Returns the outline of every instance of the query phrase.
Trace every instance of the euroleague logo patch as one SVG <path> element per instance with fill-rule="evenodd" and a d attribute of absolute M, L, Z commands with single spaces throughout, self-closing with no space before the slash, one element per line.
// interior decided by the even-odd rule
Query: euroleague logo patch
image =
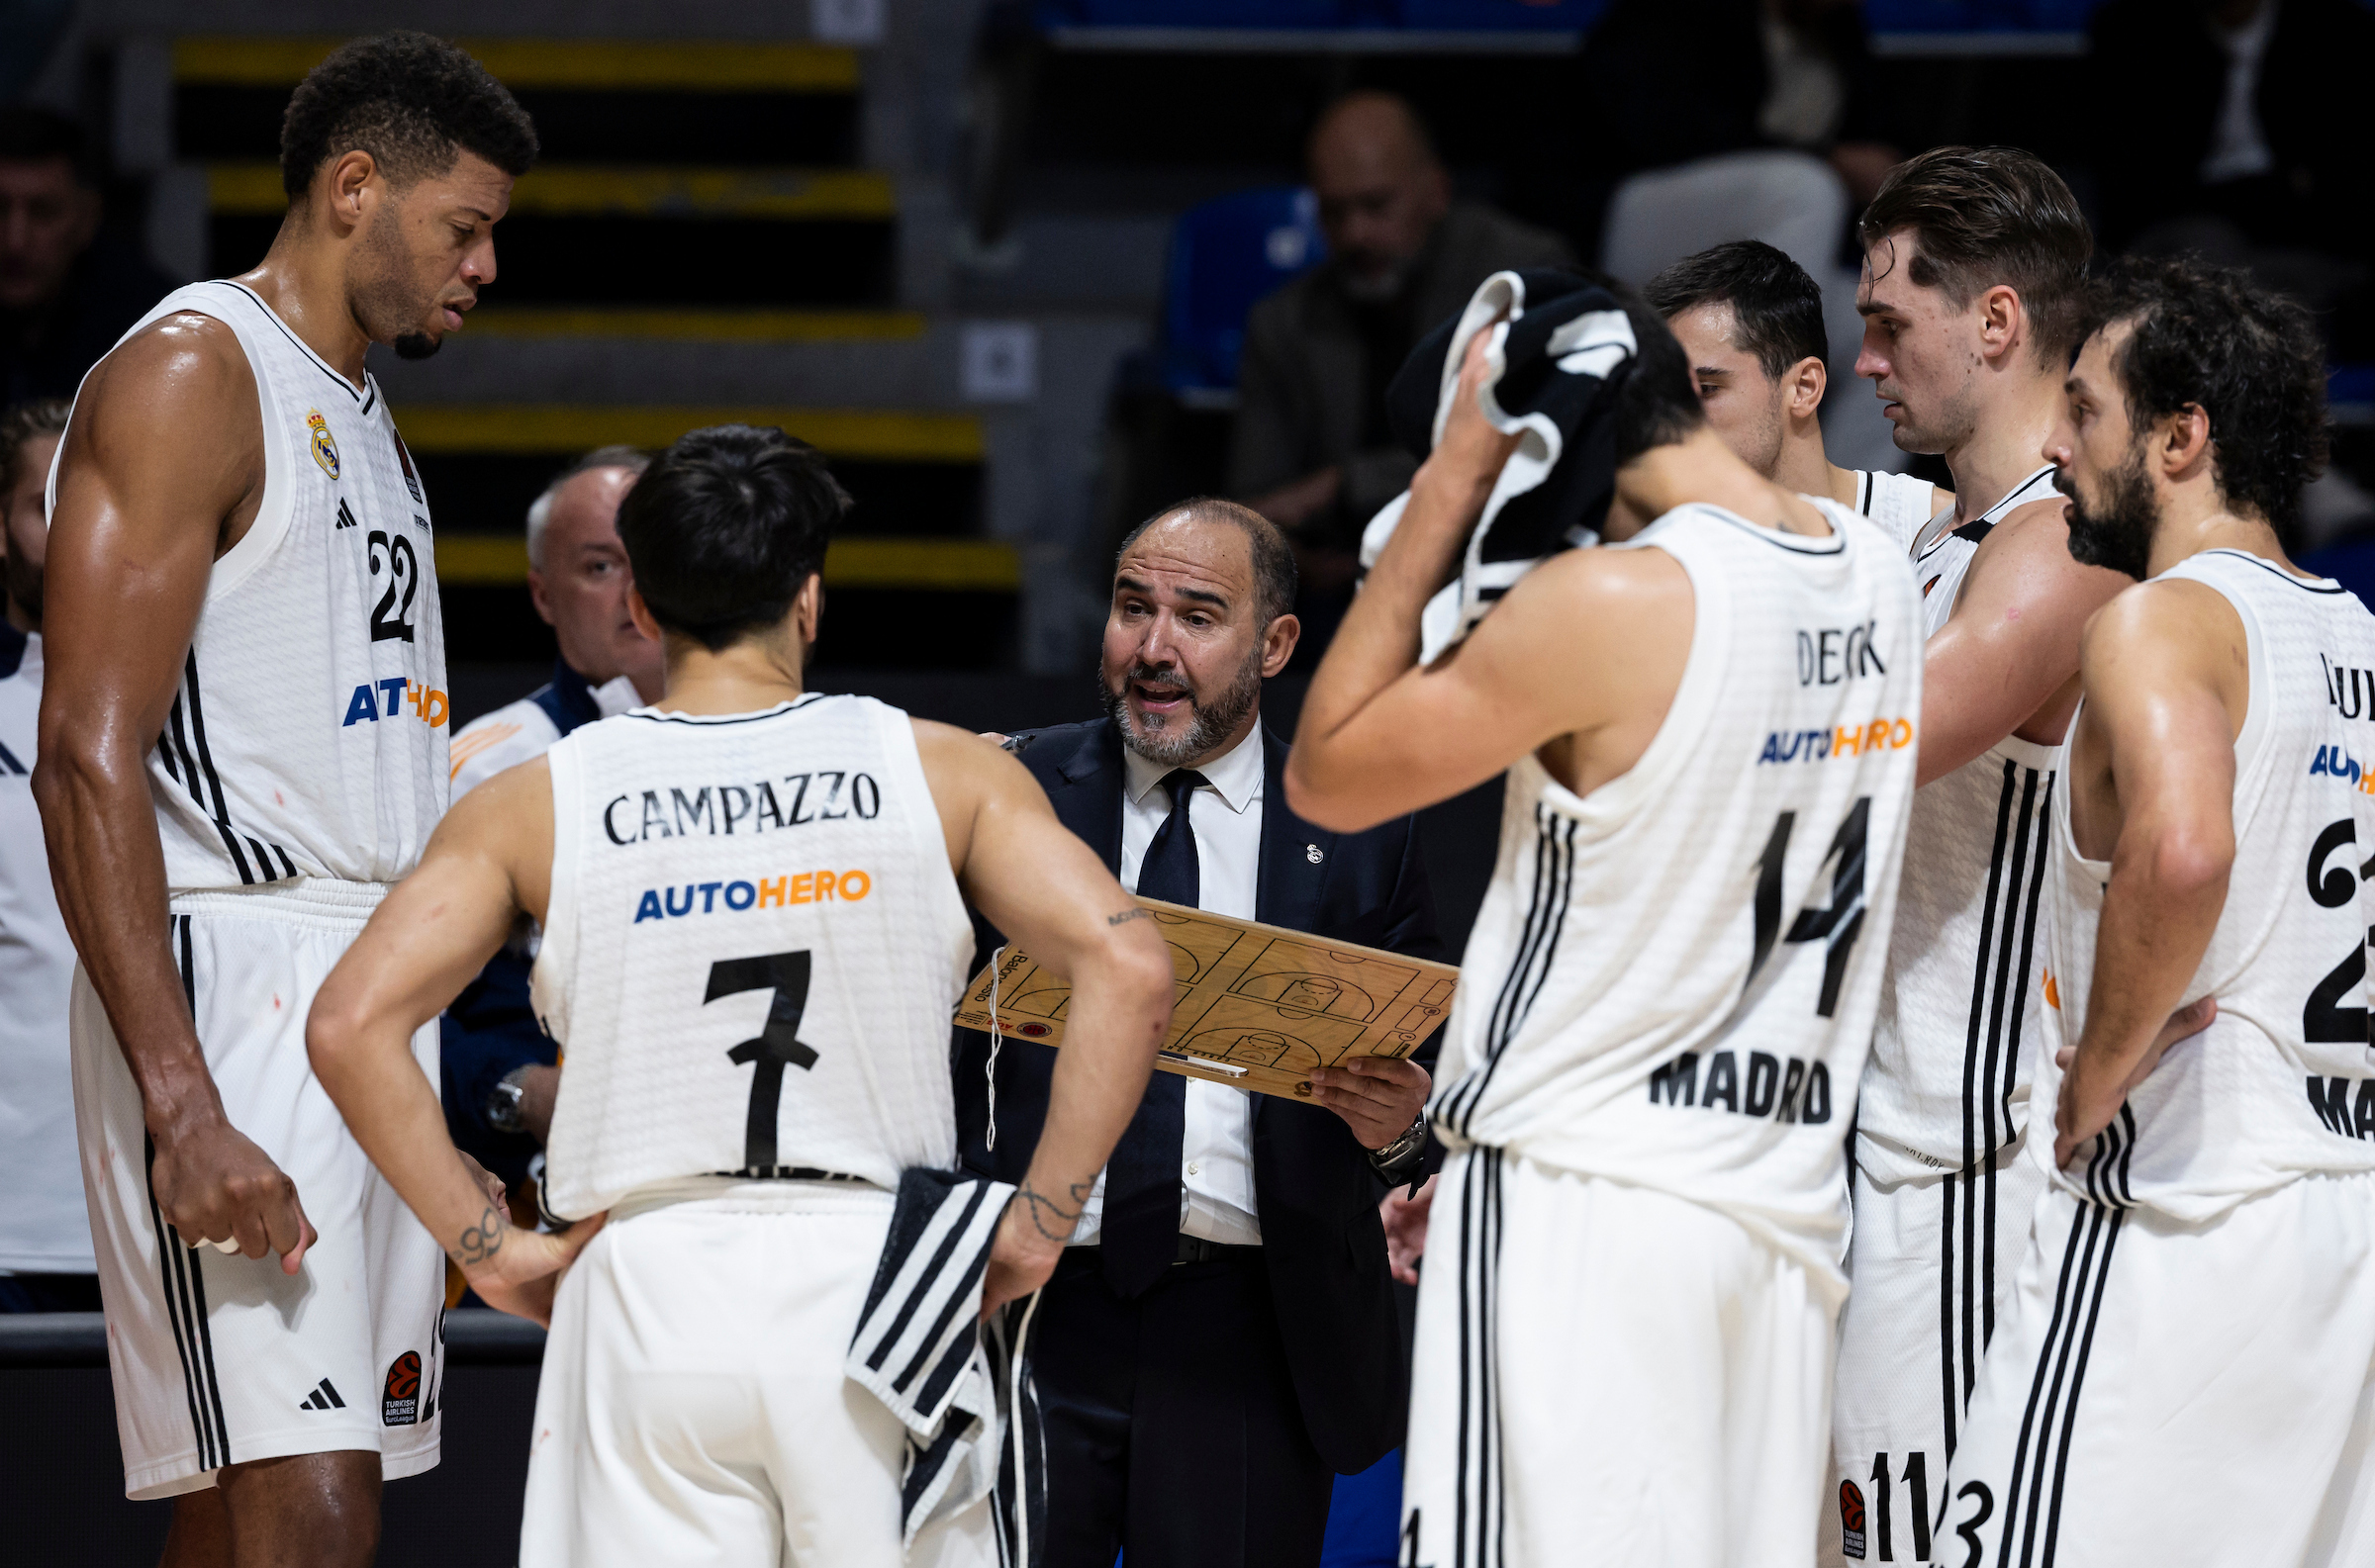
<path fill-rule="evenodd" d="M 383 1426 L 393 1427 L 418 1424 L 423 1360 L 418 1352 L 409 1350 L 400 1355 L 390 1366 L 384 1387 L 383 1406 Z M 1860 1505 L 1856 1515 L 1860 1521 Z"/>
<path fill-rule="evenodd" d="M 1840 1488 L 1840 1502 L 1842 1524 L 1842 1551 L 1845 1556 L 1861 1560 L 1865 1555 L 1865 1504 L 1858 1488 L 1853 1481 L 1842 1481 Z"/>
<path fill-rule="evenodd" d="M 309 427 L 311 451 L 316 461 L 330 477 L 335 480 L 339 474 L 339 457 L 336 445 L 325 418 L 317 409 L 309 412 L 306 423 Z"/>

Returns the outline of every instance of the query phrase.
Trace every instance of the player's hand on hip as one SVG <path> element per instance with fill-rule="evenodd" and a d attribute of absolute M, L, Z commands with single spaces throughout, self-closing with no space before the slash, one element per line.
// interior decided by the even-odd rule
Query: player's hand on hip
<path fill-rule="evenodd" d="M 1431 1207 L 1439 1178 L 1431 1174 L 1413 1197 L 1397 1186 L 1380 1204 L 1380 1217 L 1385 1236 L 1390 1272 L 1395 1281 L 1412 1286 L 1418 1283 L 1417 1265 L 1425 1249 Z"/>
<path fill-rule="evenodd" d="M 1386 1058 L 1355 1058 L 1342 1066 L 1314 1068 L 1310 1075 L 1313 1102 L 1335 1112 L 1347 1123 L 1364 1149 L 1382 1150 L 1411 1129 L 1422 1110 L 1432 1083 L 1428 1072 L 1414 1062 Z"/>
<path fill-rule="evenodd" d="M 1005 1303 L 1028 1296 L 1046 1284 L 1063 1253 L 1065 1244 L 1036 1225 L 1027 1189 L 1010 1201 L 998 1229 L 984 1278 L 982 1316 L 984 1320 Z"/>
<path fill-rule="evenodd" d="M 2079 1147 L 2103 1131 L 2131 1093 L 2150 1075 L 2170 1048 L 2208 1028 L 2217 1016 L 2217 999 L 2206 996 L 2171 1013 L 2125 1080 L 2115 1087 L 2101 1087 L 2086 1081 L 2087 1075 L 2080 1071 L 2076 1048 L 2065 1045 L 2056 1052 L 2056 1063 L 2063 1074 L 2056 1112 L 2054 1157 L 2057 1168 L 2067 1168 Z"/>
<path fill-rule="evenodd" d="M 558 1235 L 521 1229 L 503 1220 L 499 1244 L 481 1262 L 463 1264 L 464 1273 L 472 1289 L 492 1307 L 548 1327 L 555 1295 L 564 1274 L 607 1222 L 607 1212 L 578 1223 Z"/>
<path fill-rule="evenodd" d="M 294 1275 L 318 1235 L 303 1212 L 295 1182 L 258 1147 L 219 1115 L 171 1126 L 154 1134 L 155 1153 L 149 1182 L 160 1212 L 189 1245 L 207 1243 L 251 1258 L 278 1252 L 284 1273 Z"/>

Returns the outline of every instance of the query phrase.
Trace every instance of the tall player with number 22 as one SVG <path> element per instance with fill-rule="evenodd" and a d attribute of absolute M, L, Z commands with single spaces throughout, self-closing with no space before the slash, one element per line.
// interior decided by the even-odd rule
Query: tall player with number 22
<path fill-rule="evenodd" d="M 282 174 L 290 209 L 262 265 L 169 294 L 86 378 L 52 473 L 48 683 L 36 784 L 61 905 L 82 963 L 69 1008 L 76 1108 L 130 1495 L 179 1496 L 169 1564 L 368 1563 L 376 1547 L 380 1481 L 434 1465 L 443 1271 L 438 1249 L 371 1168 L 311 1076 L 301 1030 L 312 995 L 388 885 L 410 873 L 446 804 L 446 693 L 428 512 L 420 482 L 364 358 L 374 341 L 413 358 L 432 352 L 496 274 L 492 231 L 537 147 L 530 124 L 503 87 L 454 46 L 400 33 L 336 49 L 297 87 L 283 125 Z M 434 1029 L 412 1044 L 434 1070 Z"/>
<path fill-rule="evenodd" d="M 1469 945 L 1430 1118 L 1449 1151 L 1421 1284 L 1401 1559 L 1405 1565 L 1637 1563 L 1672 1568 L 1786 1568 L 1811 1562 L 1828 1455 L 1829 1397 L 1845 1225 L 1843 1142 L 1870 1035 L 1913 791 L 1922 665 L 1919 602 L 1904 552 L 1878 525 L 1831 502 L 1789 495 L 1749 468 L 1705 424 L 1679 344 L 1644 306 L 1627 309 L 1639 353 L 1614 396 L 1618 470 L 1600 546 L 1553 555 L 1512 587 L 1466 640 L 1428 666 L 1416 664 L 1420 609 L 1453 569 L 1514 443 L 1475 406 L 1488 333 L 1478 333 L 1440 442 L 1413 482 L 1408 509 L 1312 683 L 1285 784 L 1298 813 L 1348 831 L 1508 775 L 1499 860 Z"/>

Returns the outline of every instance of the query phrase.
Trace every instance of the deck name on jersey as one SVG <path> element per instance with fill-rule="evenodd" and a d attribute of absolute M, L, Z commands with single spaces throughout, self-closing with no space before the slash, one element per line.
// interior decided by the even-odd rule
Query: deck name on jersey
<path fill-rule="evenodd" d="M 2306 1079 L 2309 1101 L 2327 1130 L 2338 1136 L 2364 1141 L 2375 1139 L 2375 1078 L 2327 1077 L 2312 1073 Z"/>
<path fill-rule="evenodd" d="M 2375 719 L 2375 671 L 2342 665 L 2321 653 L 2320 658 L 2328 701 L 2345 719 Z"/>
<path fill-rule="evenodd" d="M 1649 1084 L 1650 1102 L 1713 1109 L 1719 1104 L 1733 1113 L 1757 1117 L 1771 1116 L 1783 1123 L 1825 1124 L 1831 1120 L 1833 1103 L 1828 1065 L 1791 1057 L 1785 1063 L 1766 1052 L 1752 1052 L 1744 1084 L 1733 1051 L 1711 1053 L 1703 1084 L 1698 1077 L 1699 1057 L 1687 1052 L 1653 1069 Z"/>
<path fill-rule="evenodd" d="M 867 772 L 821 771 L 783 775 L 781 792 L 771 781 L 684 789 L 645 789 L 636 794 L 620 793 L 604 806 L 603 823 L 610 842 L 622 847 L 659 838 L 733 835 L 739 826 L 753 834 L 820 821 L 876 819 L 881 809 L 881 787 Z"/>
<path fill-rule="evenodd" d="M 1916 731 L 1912 720 L 1905 718 L 1878 718 L 1865 725 L 1852 725 L 1768 733 L 1758 760 L 1758 766 L 1821 761 L 1836 757 L 1852 757 L 1882 750 L 1899 751 L 1913 744 Z"/>
<path fill-rule="evenodd" d="M 682 884 L 681 907 L 676 885 L 645 889 L 640 893 L 632 923 L 695 914 L 698 896 L 700 913 L 709 914 L 721 905 L 728 912 L 801 904 L 863 900 L 873 888 L 873 876 L 864 870 L 854 869 L 837 873 L 829 870 L 766 878 Z"/>
<path fill-rule="evenodd" d="M 444 727 L 450 715 L 450 703 L 446 692 L 408 681 L 405 677 L 391 677 L 372 684 L 354 687 L 341 724 L 341 728 L 364 722 L 378 722 L 382 717 L 397 718 L 404 704 L 409 703 L 415 715 L 433 728 Z M 378 697 L 384 693 L 385 707 L 383 714 Z"/>
<path fill-rule="evenodd" d="M 1801 687 L 1837 685 L 1847 681 L 1887 673 L 1875 642 L 1876 625 L 1876 621 L 1851 627 L 1796 631 L 1797 680 Z"/>

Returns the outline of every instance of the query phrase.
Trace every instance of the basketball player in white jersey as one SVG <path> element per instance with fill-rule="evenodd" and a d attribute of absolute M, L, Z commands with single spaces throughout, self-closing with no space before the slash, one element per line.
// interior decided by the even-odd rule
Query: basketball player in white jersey
<path fill-rule="evenodd" d="M 130 1495 L 203 1494 L 177 1510 L 169 1562 L 366 1562 L 376 1544 L 380 1481 L 434 1464 L 442 1258 L 369 1165 L 312 1080 L 300 1031 L 311 995 L 388 885 L 411 871 L 445 803 L 447 698 L 429 518 L 418 476 L 364 360 L 371 342 L 430 353 L 496 273 L 491 230 L 536 148 L 531 127 L 507 92 L 463 52 L 423 35 L 394 34 L 340 47 L 296 89 L 282 131 L 289 213 L 262 265 L 239 278 L 176 290 L 84 380 L 52 477 L 42 753 L 36 781 L 61 904 L 82 965 L 71 1011 L 76 1101 Z"/>
<path fill-rule="evenodd" d="M 2123 585 L 2118 575 L 2075 563 L 2042 444 L 2057 418 L 2091 238 L 2073 197 L 2055 173 L 2026 151 L 1946 147 L 1894 169 L 1862 220 L 1864 341 L 1856 369 L 1874 380 L 1903 449 L 1943 455 L 1953 478 L 1953 504 L 1901 537 L 1915 559 L 1928 634 L 1919 780 L 1899 910 L 1852 1148 L 1853 1238 L 1836 1403 L 1836 1488 L 1822 1560 L 1926 1560 L 1933 1546 L 1961 1416 L 2009 1293 L 2043 1172 L 2020 1153 L 2039 1022 L 2036 983 L 2043 815 L 2056 787 L 2052 755 L 2075 701 L 2077 640 L 2085 618 Z"/>
<path fill-rule="evenodd" d="M 1752 472 L 1704 423 L 1679 347 L 1646 306 L 1630 306 L 1638 356 L 1618 392 L 1615 498 L 1598 529 L 1607 546 L 1553 555 L 1512 587 L 1466 640 L 1429 666 L 1416 666 L 1421 608 L 1455 566 L 1512 444 L 1475 407 L 1491 332 L 1475 336 L 1442 439 L 1414 481 L 1406 513 L 1313 681 L 1285 781 L 1294 809 L 1321 825 L 1350 831 L 1509 774 L 1499 861 L 1469 945 L 1430 1116 L 1450 1154 L 1436 1199 L 1420 1298 L 1400 1561 L 1407 1565 L 1651 1563 L 1679 1568 L 1809 1563 L 1828 1450 L 1828 1407 L 1844 1227 L 1844 1140 L 1868 1040 L 1914 781 L 1921 677 L 1919 608 L 1902 550 L 1874 524 L 1831 501 L 1794 496 Z"/>
<path fill-rule="evenodd" d="M 2049 1057 L 2038 1073 L 2040 1143 L 2050 1111 L 2055 1171 L 1952 1467 L 1946 1562 L 2340 1565 L 2375 1561 L 2375 1084 L 2365 952 L 2375 917 L 2374 785 L 2375 618 L 2353 595 L 2291 564 L 2304 485 L 2326 456 L 2325 356 L 2307 313 L 2232 272 L 2172 263 L 2129 263 L 2100 287 L 2098 320 L 2069 376 L 2068 415 L 2045 447 L 2071 496 L 2071 551 L 2138 580 L 2088 625 L 2082 656 L 2083 700 L 2064 748 L 2047 853 Z M 2210 1027 L 2160 1056 L 2160 1021 L 2182 1002 L 2216 997 Z"/>
<path fill-rule="evenodd" d="M 465 796 L 321 993 L 310 1032 L 322 1080 L 378 1165 L 491 1302 L 551 1319 L 521 1557 L 531 1568 L 676 1563 L 901 1568 L 903 1428 L 841 1371 L 877 1269 L 902 1169 L 951 1169 L 957 1153 L 946 1034 L 973 950 L 966 899 L 1073 983 L 1047 1126 L 990 1260 L 984 1310 L 1043 1283 L 1140 1096 L 1170 1013 L 1173 965 L 1155 930 L 1015 760 L 974 736 L 860 697 L 807 693 L 804 663 L 817 626 L 826 530 L 846 503 L 812 450 L 774 431 L 730 426 L 686 435 L 639 480 L 620 510 L 640 625 L 665 643 L 668 691 L 658 705 L 587 725 Z M 408 1044 L 497 949 L 522 912 L 545 931 L 532 975 L 537 1011 L 566 1054 L 548 1154 L 548 1205 L 567 1217 L 610 1216 L 553 1297 L 554 1276 L 590 1229 L 560 1239 L 514 1231 L 449 1143 L 436 1092 Z M 984 1505 L 918 1535 L 907 1561 L 970 1565 L 998 1560 Z"/>
<path fill-rule="evenodd" d="M 1873 519 L 1908 542 L 1923 523 L 1953 503 L 1953 495 L 1909 474 L 1841 468 L 1828 460 L 1818 414 L 1827 392 L 1828 341 L 1820 287 L 1793 258 L 1763 241 L 1740 239 L 1679 259 L 1651 280 L 1643 292 L 1684 348 L 1709 425 L 1749 466 L 1788 491 L 1831 499 Z"/>

